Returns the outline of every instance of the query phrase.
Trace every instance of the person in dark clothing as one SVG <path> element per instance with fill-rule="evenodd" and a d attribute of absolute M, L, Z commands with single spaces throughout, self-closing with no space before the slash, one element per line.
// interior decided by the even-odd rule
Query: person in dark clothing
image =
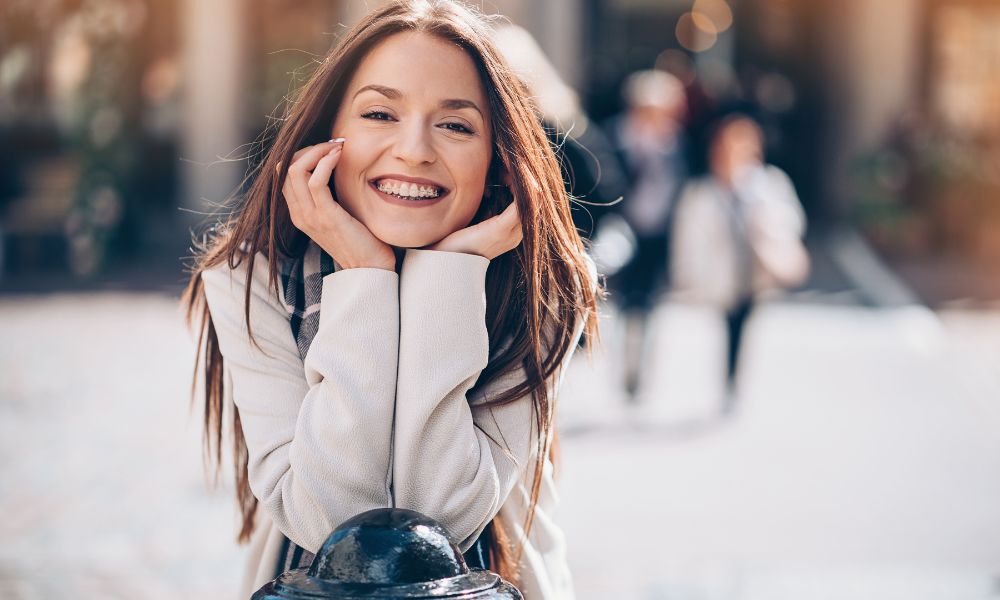
<path fill-rule="evenodd" d="M 684 140 L 683 123 L 686 107 L 684 87 L 678 79 L 663 71 L 651 70 L 634 73 L 625 82 L 623 92 L 627 105 L 625 112 L 609 120 L 607 129 L 628 181 L 628 189 L 617 212 L 634 235 L 635 243 L 632 258 L 608 280 L 613 296 L 618 302 L 626 321 L 625 389 L 631 401 L 636 400 L 647 346 L 646 334 L 650 315 L 663 289 L 669 285 L 669 240 L 674 205 L 687 177 L 686 144 Z"/>
<path fill-rule="evenodd" d="M 571 195 L 571 211 L 576 228 L 584 239 L 593 240 L 599 224 L 604 217 L 615 210 L 616 205 L 623 197 L 627 190 L 627 180 L 618 155 L 611 141 L 600 128 L 585 120 L 583 130 L 564 132 L 557 127 L 543 122 L 545 130 L 555 147 L 567 192 Z"/>

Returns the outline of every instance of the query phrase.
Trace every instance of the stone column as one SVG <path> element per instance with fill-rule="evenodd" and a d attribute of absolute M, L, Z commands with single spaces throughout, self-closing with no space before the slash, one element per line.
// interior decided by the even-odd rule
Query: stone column
<path fill-rule="evenodd" d="M 253 4 L 238 0 L 185 0 L 183 4 L 182 23 L 183 113 L 181 152 L 182 194 L 181 207 L 201 213 L 210 210 L 211 204 L 220 202 L 236 189 L 246 171 L 247 163 L 241 160 L 225 161 L 246 153 L 243 109 L 246 104 L 242 99 L 247 89 L 246 84 L 244 36 L 248 26 L 244 10 Z M 193 223 L 203 220 L 198 216 L 189 214 L 181 219 Z"/>

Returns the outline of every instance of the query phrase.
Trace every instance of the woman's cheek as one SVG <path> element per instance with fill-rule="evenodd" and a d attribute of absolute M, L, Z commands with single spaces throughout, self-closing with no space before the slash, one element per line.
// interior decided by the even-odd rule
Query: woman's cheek
<path fill-rule="evenodd" d="M 466 225 L 475 220 L 477 214 L 480 214 L 486 207 L 488 200 L 484 197 L 485 193 L 485 176 L 484 174 L 483 182 L 470 191 L 469 196 L 463 200 L 462 211 L 462 218 Z"/>
<path fill-rule="evenodd" d="M 350 183 L 351 179 L 348 173 L 349 162 L 346 163 L 342 160 L 341 164 L 334 170 L 333 180 L 334 186 L 334 196 L 337 201 L 348 213 L 357 218 L 357 205 L 355 195 L 356 191 L 351 189 Z"/>

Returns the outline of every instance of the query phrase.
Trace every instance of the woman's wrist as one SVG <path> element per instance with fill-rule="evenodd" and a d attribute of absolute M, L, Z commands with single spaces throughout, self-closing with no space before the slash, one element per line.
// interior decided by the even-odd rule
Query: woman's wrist
<path fill-rule="evenodd" d="M 481 252 L 473 249 L 447 248 L 431 247 L 425 247 L 421 248 L 414 248 L 409 251 L 414 252 L 429 252 L 447 254 L 454 254 L 479 257 L 487 260 L 491 260 L 490 257 L 486 256 Z"/>
<path fill-rule="evenodd" d="M 395 272 L 395 260 L 391 265 L 384 262 L 359 262 L 355 263 L 349 262 L 341 263 L 339 260 L 338 263 L 343 270 L 352 269 L 380 269 Z"/>
<path fill-rule="evenodd" d="M 340 247 L 334 247 L 330 244 L 324 243 L 319 243 L 320 247 L 328 254 L 332 257 L 341 270 L 367 268 L 382 269 L 391 271 L 395 271 L 396 262 L 396 258 L 394 253 L 391 249 L 386 252 L 377 251 L 373 254 L 363 255 L 342 252 Z"/>

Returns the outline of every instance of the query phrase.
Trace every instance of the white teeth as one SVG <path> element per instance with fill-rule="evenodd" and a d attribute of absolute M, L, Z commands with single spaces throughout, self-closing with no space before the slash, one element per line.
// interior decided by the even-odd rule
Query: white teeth
<path fill-rule="evenodd" d="M 437 187 L 412 183 L 388 180 L 384 180 L 378 183 L 378 189 L 384 192 L 403 197 L 416 198 L 431 198 L 439 196 L 441 191 Z"/>

